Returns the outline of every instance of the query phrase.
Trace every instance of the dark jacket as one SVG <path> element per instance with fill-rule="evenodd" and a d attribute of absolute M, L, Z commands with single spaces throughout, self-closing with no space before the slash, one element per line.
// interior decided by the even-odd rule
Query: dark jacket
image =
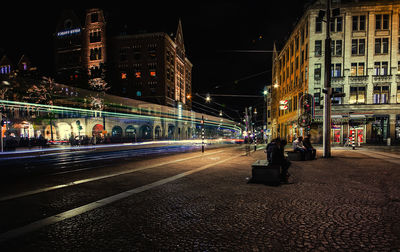
<path fill-rule="evenodd" d="M 311 143 L 309 138 L 308 137 L 304 139 L 303 142 L 304 148 L 305 146 L 307 150 L 313 149 L 313 147 Z"/>
<path fill-rule="evenodd" d="M 285 160 L 284 153 L 283 149 L 280 146 L 276 145 L 275 145 L 272 151 L 271 156 L 271 163 L 274 164 L 283 164 Z"/>

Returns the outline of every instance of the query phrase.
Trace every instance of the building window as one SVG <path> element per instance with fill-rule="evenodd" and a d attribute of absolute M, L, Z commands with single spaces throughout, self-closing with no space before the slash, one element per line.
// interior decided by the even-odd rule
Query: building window
<path fill-rule="evenodd" d="M 388 75 L 388 62 L 375 62 L 374 65 L 375 75 Z"/>
<path fill-rule="evenodd" d="M 341 17 L 336 17 L 336 19 L 335 17 L 331 23 L 331 32 L 342 32 L 342 30 L 343 18 Z"/>
<path fill-rule="evenodd" d="M 364 87 L 350 87 L 350 91 L 349 104 L 364 104 L 366 99 L 366 88 Z"/>
<path fill-rule="evenodd" d="M 375 41 L 375 54 L 386 54 L 388 53 L 389 39 L 390 38 L 376 38 Z"/>
<path fill-rule="evenodd" d="M 127 73 L 125 72 L 121 72 L 121 79 L 123 80 L 127 79 Z"/>
<path fill-rule="evenodd" d="M 397 103 L 400 103 L 400 86 L 397 86 Z"/>
<path fill-rule="evenodd" d="M 156 71 L 154 70 L 150 70 L 149 75 L 150 73 L 150 77 L 154 77 L 152 78 L 156 77 Z"/>
<path fill-rule="evenodd" d="M 365 53 L 365 39 L 352 39 L 352 55 L 364 55 Z"/>
<path fill-rule="evenodd" d="M 91 31 L 89 35 L 90 36 L 89 39 L 90 43 L 102 42 L 101 41 L 101 31 Z"/>
<path fill-rule="evenodd" d="M 315 32 L 318 33 L 322 32 L 322 20 L 317 17 L 316 16 L 315 23 Z"/>
<path fill-rule="evenodd" d="M 331 64 L 331 77 L 339 77 L 343 76 L 341 74 L 341 63 L 337 63 L 335 64 Z"/>
<path fill-rule="evenodd" d="M 376 104 L 384 104 L 388 103 L 389 93 L 389 86 L 374 86 L 373 93 L 373 103 Z"/>
<path fill-rule="evenodd" d="M 365 31 L 366 16 L 364 15 L 360 15 L 362 16 L 353 16 L 352 19 L 352 30 L 355 31 Z"/>
<path fill-rule="evenodd" d="M 388 30 L 389 28 L 389 15 L 387 14 L 377 14 L 376 17 L 376 30 Z"/>
<path fill-rule="evenodd" d="M 127 47 L 123 47 L 125 48 L 120 48 L 120 61 L 127 61 L 128 59 L 128 54 L 129 48 Z"/>
<path fill-rule="evenodd" d="M 400 53 L 400 37 L 398 37 L 398 53 Z M 399 24 L 399 26 L 400 26 L 400 25 Z"/>
<path fill-rule="evenodd" d="M 314 89 L 314 98 L 315 106 L 320 106 L 320 99 L 321 93 L 321 89 L 317 88 L 319 89 Z"/>
<path fill-rule="evenodd" d="M 322 40 L 316 40 L 315 43 L 315 56 L 318 57 L 322 55 Z"/>
<path fill-rule="evenodd" d="M 331 43 L 331 48 L 332 56 L 341 56 L 342 54 L 342 40 L 332 40 Z"/>
<path fill-rule="evenodd" d="M 90 49 L 90 60 L 101 60 L 102 58 L 102 52 L 101 48 L 92 48 L 94 49 Z"/>
<path fill-rule="evenodd" d="M 91 23 L 95 23 L 98 22 L 98 13 L 92 13 L 91 16 Z"/>
<path fill-rule="evenodd" d="M 343 98 L 341 97 L 333 97 L 332 100 L 332 104 L 342 104 L 343 102 Z M 343 92 L 343 88 L 341 86 L 340 88 L 336 88 L 332 89 L 335 91 L 333 92 L 341 93 Z"/>
<path fill-rule="evenodd" d="M 138 79 L 142 78 L 141 77 L 141 72 L 140 71 L 136 71 L 135 73 L 135 77 Z"/>
<path fill-rule="evenodd" d="M 315 64 L 314 67 L 314 79 L 317 80 L 321 80 L 321 64 Z"/>
<path fill-rule="evenodd" d="M 357 63 L 351 63 L 351 70 L 350 72 L 351 76 L 364 76 L 364 72 L 365 66 L 364 62 L 359 62 Z"/>

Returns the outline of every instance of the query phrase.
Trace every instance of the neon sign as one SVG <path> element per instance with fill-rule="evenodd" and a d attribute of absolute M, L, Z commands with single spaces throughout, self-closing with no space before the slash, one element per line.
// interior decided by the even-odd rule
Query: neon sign
<path fill-rule="evenodd" d="M 70 35 L 76 34 L 81 32 L 81 29 L 79 28 L 75 28 L 77 29 L 73 29 L 59 32 L 57 34 L 58 37 Z"/>

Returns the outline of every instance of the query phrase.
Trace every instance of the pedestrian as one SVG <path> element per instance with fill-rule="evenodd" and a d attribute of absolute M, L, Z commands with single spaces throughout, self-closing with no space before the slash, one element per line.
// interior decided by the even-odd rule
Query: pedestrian
<path fill-rule="evenodd" d="M 306 149 L 303 144 L 303 140 L 302 136 L 300 136 L 294 141 L 293 142 L 293 149 L 296 153 L 296 151 L 301 153 L 302 159 L 303 160 L 305 160 L 305 155 L 307 150 Z"/>
<path fill-rule="evenodd" d="M 288 172 L 288 170 L 291 164 L 289 160 L 285 158 L 284 152 L 284 148 L 287 143 L 286 139 L 280 140 L 278 137 L 275 141 L 275 145 L 271 154 L 271 163 L 280 165 L 281 169 L 280 178 L 281 182 L 286 183 L 288 183 L 288 179 L 290 175 Z"/>
<path fill-rule="evenodd" d="M 311 139 L 311 135 L 309 134 L 304 138 L 303 143 L 303 144 L 307 151 L 307 153 L 310 153 L 311 159 L 316 159 L 316 149 L 314 148 L 313 147 L 310 140 Z"/>

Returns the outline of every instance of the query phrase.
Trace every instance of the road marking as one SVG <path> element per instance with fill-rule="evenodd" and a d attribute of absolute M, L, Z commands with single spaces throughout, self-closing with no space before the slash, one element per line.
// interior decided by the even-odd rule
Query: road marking
<path fill-rule="evenodd" d="M 169 161 L 152 165 L 149 165 L 137 168 L 111 174 L 100 176 L 79 180 L 74 181 L 64 184 L 37 189 L 6 196 L 0 198 L 0 202 L 3 201 L 14 199 L 22 197 L 40 193 L 54 190 L 67 187 L 85 183 L 113 177 L 123 175 L 134 172 L 161 166 L 184 161 L 205 156 L 216 154 L 227 151 L 228 150 L 223 150 L 219 151 L 210 153 L 202 154 L 199 156 L 190 157 L 171 161 Z"/>
<path fill-rule="evenodd" d="M 208 164 L 192 170 L 188 171 L 142 186 L 133 189 L 111 196 L 101 199 L 79 207 L 54 215 L 34 222 L 19 228 L 16 228 L 1 234 L 0 235 L 0 243 L 5 241 L 37 230 L 46 226 L 51 225 L 56 223 L 76 216 L 107 205 L 117 201 L 128 197 L 138 193 L 143 192 L 190 175 L 204 170 L 216 165 L 220 164 L 241 156 L 241 154 L 239 155 L 232 156 L 226 159 Z"/>

